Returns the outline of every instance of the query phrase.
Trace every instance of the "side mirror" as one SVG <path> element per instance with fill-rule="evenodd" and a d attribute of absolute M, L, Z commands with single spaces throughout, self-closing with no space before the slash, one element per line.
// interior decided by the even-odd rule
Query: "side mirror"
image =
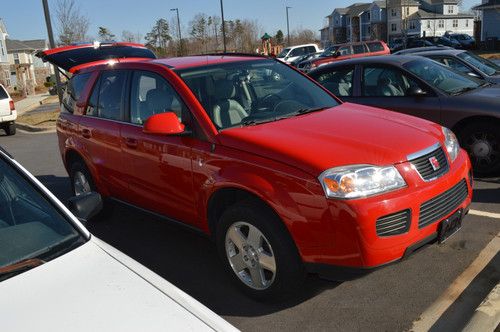
<path fill-rule="evenodd" d="M 73 197 L 68 200 L 68 207 L 71 212 L 84 224 L 90 220 L 98 214 L 102 210 L 103 206 L 102 198 L 100 194 L 96 192 L 90 192 L 77 196 Z"/>
<path fill-rule="evenodd" d="M 418 96 L 423 96 L 427 95 L 427 92 L 426 92 L 419 87 L 413 86 L 414 87 L 410 87 L 407 91 L 407 95 L 411 96 L 420 97 Z"/>
<path fill-rule="evenodd" d="M 152 134 L 165 135 L 176 135 L 184 133 L 186 127 L 179 120 L 177 116 L 174 112 L 167 112 L 153 115 L 147 119 L 144 125 L 143 130 L 144 133 Z"/>

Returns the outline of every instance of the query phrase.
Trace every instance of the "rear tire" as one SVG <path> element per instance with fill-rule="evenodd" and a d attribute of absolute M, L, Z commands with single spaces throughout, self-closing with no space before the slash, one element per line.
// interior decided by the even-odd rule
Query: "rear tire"
<path fill-rule="evenodd" d="M 7 124 L 6 124 L 4 128 L 5 131 L 8 136 L 11 136 L 16 134 L 16 126 L 14 122 L 11 123 Z"/>
<path fill-rule="evenodd" d="M 475 174 L 482 175 L 492 175 L 500 170 L 500 125 L 489 123 L 485 121 L 478 121 L 470 124 L 465 127 L 458 133 L 461 146 L 469 153 Z"/>
<path fill-rule="evenodd" d="M 295 295 L 304 281 L 306 273 L 296 247 L 281 220 L 268 208 L 262 204 L 251 200 L 247 200 L 229 207 L 222 215 L 217 226 L 216 235 L 217 249 L 226 271 L 239 288 L 247 295 L 257 300 L 280 300 Z"/>

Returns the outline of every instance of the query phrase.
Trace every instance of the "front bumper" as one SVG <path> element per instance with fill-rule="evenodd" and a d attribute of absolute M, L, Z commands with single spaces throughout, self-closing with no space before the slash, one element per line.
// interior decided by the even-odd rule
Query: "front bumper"
<path fill-rule="evenodd" d="M 448 172 L 440 178 L 426 183 L 413 168 L 409 162 L 404 162 L 396 166 L 407 182 L 407 187 L 390 193 L 362 199 L 350 200 L 328 200 L 328 218 L 332 223 L 331 230 L 328 235 L 330 239 L 328 244 L 322 243 L 312 250 L 305 251 L 302 256 L 310 272 L 323 271 L 325 266 L 334 266 L 338 269 L 347 269 L 356 268 L 362 271 L 371 269 L 400 260 L 415 249 L 435 239 L 440 222 L 448 217 L 460 208 L 467 212 L 472 197 L 471 166 L 469 159 L 465 151 L 461 150 L 456 160 L 451 164 Z M 467 197 L 459 202 L 452 212 L 424 226 L 419 226 L 421 204 L 441 195 L 465 179 L 467 186 Z M 402 234 L 387 236 L 378 236 L 376 228 L 376 221 L 380 218 L 406 209 L 410 210 L 411 215 L 408 229 Z"/>
<path fill-rule="evenodd" d="M 12 111 L 12 113 L 10 115 L 0 116 L 0 123 L 11 122 L 15 121 L 17 118 L 17 113 L 16 111 Z"/>

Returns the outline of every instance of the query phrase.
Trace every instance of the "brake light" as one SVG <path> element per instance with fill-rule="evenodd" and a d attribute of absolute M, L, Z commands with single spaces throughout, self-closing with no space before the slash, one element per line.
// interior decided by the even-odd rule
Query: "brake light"
<path fill-rule="evenodd" d="M 15 106 L 13 101 L 11 99 L 9 102 L 10 110 L 13 111 L 15 110 Z"/>

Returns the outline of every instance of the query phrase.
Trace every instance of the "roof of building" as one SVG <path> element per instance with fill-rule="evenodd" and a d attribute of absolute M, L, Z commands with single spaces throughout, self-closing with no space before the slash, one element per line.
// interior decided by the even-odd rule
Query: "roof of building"
<path fill-rule="evenodd" d="M 409 19 L 449 19 L 470 18 L 470 19 L 474 18 L 474 14 L 463 13 L 459 13 L 452 15 L 448 15 L 440 14 L 432 12 L 429 12 L 422 9 L 419 9 L 417 12 L 409 16 Z"/>
<path fill-rule="evenodd" d="M 347 13 L 348 15 L 353 16 L 357 16 L 361 14 L 370 8 L 371 4 L 372 3 L 357 3 L 353 5 L 348 7 L 349 9 Z"/>
<path fill-rule="evenodd" d="M 380 8 L 386 8 L 387 1 L 385 0 L 376 0 L 378 1 L 373 1 L 372 5 L 376 5 Z"/>
<path fill-rule="evenodd" d="M 459 0 L 422 0 L 428 3 L 433 5 L 442 4 L 458 4 L 459 2 Z"/>
<path fill-rule="evenodd" d="M 8 52 L 23 51 L 35 51 L 35 49 L 23 43 L 22 41 L 18 40 L 10 39 L 6 39 L 6 44 L 7 50 Z"/>
<path fill-rule="evenodd" d="M 7 31 L 6 27 L 1 17 L 0 19 L 0 32 L 6 34 L 8 34 Z"/>
<path fill-rule="evenodd" d="M 48 48 L 47 41 L 44 39 L 36 39 L 34 40 L 26 40 L 20 41 L 24 44 L 36 50 L 44 50 Z"/>
<path fill-rule="evenodd" d="M 495 9 L 499 9 L 500 7 L 500 0 L 490 0 L 486 3 L 479 5 L 472 8 L 474 10 Z"/>

